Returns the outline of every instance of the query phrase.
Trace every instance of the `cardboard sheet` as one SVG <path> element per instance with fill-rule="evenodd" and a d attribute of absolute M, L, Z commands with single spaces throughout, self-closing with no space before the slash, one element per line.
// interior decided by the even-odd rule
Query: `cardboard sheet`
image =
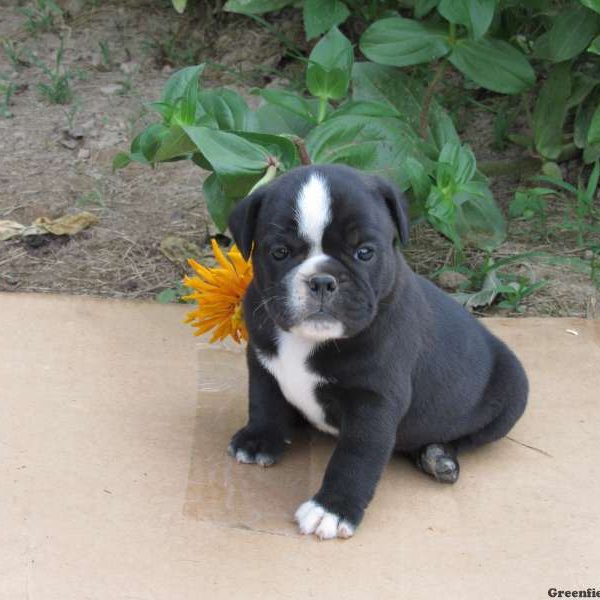
<path fill-rule="evenodd" d="M 549 588 L 572 589 L 600 588 L 600 437 L 600 322 L 566 319 L 487 320 L 487 325 L 515 349 L 528 369 L 532 391 L 528 412 L 506 439 L 461 457 L 461 478 L 455 486 L 436 484 L 399 457 L 391 462 L 360 529 L 352 540 L 323 542 L 297 534 L 291 518 L 296 508 L 318 488 L 334 440 L 314 432 L 296 440 L 281 463 L 269 469 L 237 464 L 225 454 L 229 438 L 245 422 L 247 377 L 242 351 L 199 343 L 181 322 L 187 307 L 69 297 L 0 294 L 0 600 L 183 600 L 203 598 L 370 598 L 547 599 Z"/>

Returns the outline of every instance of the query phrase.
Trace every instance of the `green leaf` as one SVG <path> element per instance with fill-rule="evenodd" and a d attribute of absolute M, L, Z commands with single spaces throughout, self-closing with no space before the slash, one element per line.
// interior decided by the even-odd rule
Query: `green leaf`
<path fill-rule="evenodd" d="M 597 13 L 600 13 L 600 0 L 580 0 L 581 4 L 589 8 Z"/>
<path fill-rule="evenodd" d="M 339 0 L 304 0 L 303 17 L 306 36 L 307 40 L 318 36 L 338 25 L 344 22 L 350 14 L 350 12 L 344 3 Z"/>
<path fill-rule="evenodd" d="M 327 119 L 331 119 L 343 116 L 352 115 L 378 117 L 402 117 L 395 108 L 385 103 L 373 101 L 367 101 L 353 100 L 345 103 L 330 114 Z"/>
<path fill-rule="evenodd" d="M 440 106 L 433 101 L 430 106 L 429 115 L 429 120 L 432 138 L 439 150 L 447 143 L 460 143 L 460 139 L 450 115 Z"/>
<path fill-rule="evenodd" d="M 398 17 L 393 17 L 376 21 L 365 31 L 360 40 L 360 48 L 363 54 L 370 60 L 380 64 L 403 67 L 428 62 L 447 55 L 451 49 L 447 30 L 440 27 Z"/>
<path fill-rule="evenodd" d="M 252 14 L 256 15 L 279 10 L 288 5 L 293 3 L 293 0 L 228 0 L 223 7 L 223 11 L 245 14 Z"/>
<path fill-rule="evenodd" d="M 281 90 L 264 89 L 259 92 L 261 96 L 270 104 L 284 108 L 296 114 L 306 120 L 317 124 L 317 117 L 313 111 L 313 107 L 309 101 L 294 93 Z"/>
<path fill-rule="evenodd" d="M 487 32 L 493 20 L 496 4 L 496 0 L 441 0 L 438 6 L 438 12 L 445 18 L 452 23 L 464 25 L 469 31 L 475 39 L 479 39 Z"/>
<path fill-rule="evenodd" d="M 132 141 L 131 148 L 130 159 L 139 161 L 140 157 L 152 164 L 155 159 L 155 155 L 159 148 L 163 140 L 169 133 L 170 128 L 161 123 L 156 123 L 151 125 Z"/>
<path fill-rule="evenodd" d="M 283 136 L 252 132 L 247 132 L 237 131 L 235 134 L 245 139 L 264 148 L 269 155 L 277 158 L 284 168 L 280 170 L 289 170 L 300 164 L 300 161 L 296 145 L 288 138 Z"/>
<path fill-rule="evenodd" d="M 514 197 L 509 206 L 509 215 L 512 219 L 521 217 L 525 219 L 530 219 L 537 215 L 542 215 L 546 209 L 547 205 L 545 198 L 548 195 L 553 195 L 557 192 L 549 188 L 531 188 L 533 189 L 521 190 L 516 191 Z"/>
<path fill-rule="evenodd" d="M 161 103 L 169 105 L 173 105 L 184 96 L 191 81 L 196 81 L 196 85 L 204 69 L 204 64 L 200 64 L 195 66 L 187 67 L 177 71 L 167 80 L 161 96 Z"/>
<path fill-rule="evenodd" d="M 592 116 L 589 127 L 587 135 L 587 144 L 590 145 L 600 144 L 600 105 L 598 105 L 595 110 Z"/>
<path fill-rule="evenodd" d="M 162 304 L 166 304 L 174 302 L 178 299 L 178 293 L 177 289 L 173 288 L 166 288 L 156 295 L 155 298 L 156 301 Z"/>
<path fill-rule="evenodd" d="M 245 196 L 254 183 L 262 176 L 268 163 L 268 153 L 260 146 L 252 143 L 232 133 L 196 126 L 183 126 L 184 130 L 202 154 L 211 165 L 228 197 L 239 198 Z"/>
<path fill-rule="evenodd" d="M 168 134 L 162 139 L 160 145 L 155 154 L 153 160 L 155 162 L 164 162 L 172 159 L 178 157 L 189 155 L 196 151 L 196 146 L 189 138 L 180 125 L 172 125 L 169 130 Z"/>
<path fill-rule="evenodd" d="M 446 143 L 441 151 L 438 160 L 438 166 L 445 163 L 451 167 L 453 181 L 459 184 L 468 183 L 474 177 L 476 170 L 476 160 L 472 151 L 468 145 L 460 145 L 460 143 Z"/>
<path fill-rule="evenodd" d="M 449 58 L 450 62 L 460 71 L 479 85 L 487 89 L 501 93 L 510 94 L 519 93 L 532 86 L 535 81 L 535 73 L 524 55 L 508 43 L 500 40 L 483 39 L 477 40 L 465 39 L 457 42 Z"/>
<path fill-rule="evenodd" d="M 181 14 L 184 12 L 187 4 L 187 0 L 172 0 L 172 4 L 176 11 Z"/>
<path fill-rule="evenodd" d="M 587 50 L 589 52 L 598 55 L 600 55 L 600 35 L 597 35 L 592 41 L 588 47 Z"/>
<path fill-rule="evenodd" d="M 534 56 L 539 59 L 549 60 L 553 62 L 561 62 L 573 58 L 585 50 L 593 38 L 598 32 L 600 21 L 600 17 L 582 6 L 574 6 L 562 12 L 554 18 L 551 29 L 537 38 L 534 47 Z"/>
<path fill-rule="evenodd" d="M 433 227 L 453 242 L 456 247 L 462 247 L 462 242 L 458 233 L 455 228 L 456 214 L 456 208 L 451 194 L 444 193 L 441 189 L 436 186 L 431 188 L 430 192 L 425 205 L 427 218 Z"/>
<path fill-rule="evenodd" d="M 306 141 L 308 151 L 313 163 L 340 163 L 382 175 L 396 182 L 401 189 L 406 189 L 410 183 L 404 168 L 407 158 L 411 156 L 423 164 L 429 172 L 432 168 L 432 164 L 421 149 L 422 141 L 407 124 L 396 118 L 379 118 L 351 115 L 327 120 L 312 130 Z"/>
<path fill-rule="evenodd" d="M 592 118 L 597 107 L 600 103 L 600 89 L 596 88 L 577 108 L 574 124 L 574 142 L 576 146 L 581 149 L 587 145 L 588 132 Z"/>
<path fill-rule="evenodd" d="M 431 190 L 431 180 L 426 170 L 421 162 L 409 156 L 406 160 L 405 165 L 405 171 L 407 175 L 414 200 L 411 204 L 411 219 L 423 215 L 426 200 Z"/>
<path fill-rule="evenodd" d="M 349 85 L 353 62 L 353 54 L 351 42 L 341 33 L 337 27 L 333 27 L 318 43 L 311 52 L 306 73 L 307 88 L 312 95 L 322 99 L 341 99 L 346 95 Z"/>
<path fill-rule="evenodd" d="M 580 72 L 575 72 L 572 76 L 572 81 L 571 92 L 567 104 L 567 109 L 577 107 L 583 103 L 600 82 L 600 80 L 597 79 Z"/>
<path fill-rule="evenodd" d="M 547 80 L 539 92 L 533 115 L 534 141 L 537 151 L 544 157 L 552 160 L 558 158 L 561 152 L 563 144 L 563 129 L 567 113 L 567 105 L 571 92 L 571 66 L 569 62 L 555 64 L 551 69 Z"/>
<path fill-rule="evenodd" d="M 123 168 L 130 164 L 131 160 L 130 155 L 124 152 L 118 152 L 114 157 L 112 163 L 112 171 L 114 172 L 119 169 Z"/>
<path fill-rule="evenodd" d="M 185 89 L 184 94 L 177 106 L 173 118 L 176 122 L 187 125 L 195 124 L 196 113 L 198 98 L 198 78 L 191 78 Z"/>
<path fill-rule="evenodd" d="M 252 131 L 275 134 L 275 135 L 286 134 L 297 135 L 303 139 L 314 126 L 314 122 L 301 117 L 295 113 L 283 107 L 268 104 L 260 107 L 250 115 L 247 130 Z"/>
<path fill-rule="evenodd" d="M 457 206 L 456 223 L 456 230 L 463 241 L 486 251 L 492 251 L 502 244 L 506 238 L 506 223 L 503 215 L 496 203 L 490 190 L 486 184 L 472 181 L 460 186 L 454 198 L 454 202 Z"/>
<path fill-rule="evenodd" d="M 439 4 L 439 0 L 415 0 L 414 5 L 414 12 L 415 18 L 420 19 L 425 16 L 434 8 Z"/>
<path fill-rule="evenodd" d="M 457 186 L 433 187 L 426 202 L 427 218 L 435 228 L 448 238 L 459 248 L 466 244 L 470 244 L 487 251 L 491 251 L 498 247 L 504 240 L 506 236 L 506 226 L 504 218 L 496 203 L 490 190 L 485 183 L 472 181 Z"/>
<path fill-rule="evenodd" d="M 163 118 L 165 124 L 169 124 L 171 120 L 172 116 L 174 112 L 174 106 L 170 104 L 163 102 L 151 102 L 146 105 L 147 107 L 159 113 Z"/>
<path fill-rule="evenodd" d="M 476 308 L 484 306 L 488 306 L 492 304 L 500 291 L 501 286 L 501 282 L 496 272 L 496 269 L 492 269 L 486 274 L 480 291 L 474 293 L 468 292 L 461 292 L 453 293 L 452 296 L 461 304 L 468 308 Z"/>
<path fill-rule="evenodd" d="M 235 130 L 245 130 L 247 126 L 250 112 L 246 102 L 242 96 L 235 91 L 223 88 L 207 90 L 201 91 L 198 96 L 198 103 L 202 112 L 200 116 L 196 121 L 196 125 L 204 125 L 203 120 L 208 116 L 214 123 L 217 128 L 224 131 Z"/>
<path fill-rule="evenodd" d="M 214 172 L 203 182 L 203 193 L 209 214 L 219 231 L 222 232 L 227 228 L 228 219 L 235 202 L 232 198 L 227 197 L 221 184 L 219 179 Z"/>
<path fill-rule="evenodd" d="M 412 79 L 398 69 L 367 62 L 361 62 L 354 65 L 352 76 L 354 100 L 376 102 L 388 106 L 397 113 L 400 118 L 412 128 L 416 134 L 420 129 L 420 119 L 423 101 L 424 89 L 418 80 Z M 426 132 L 428 138 L 435 146 L 430 154 L 436 159 L 439 151 L 447 141 L 459 141 L 457 133 L 451 120 L 445 111 L 434 99 L 430 104 L 429 117 L 429 127 Z"/>

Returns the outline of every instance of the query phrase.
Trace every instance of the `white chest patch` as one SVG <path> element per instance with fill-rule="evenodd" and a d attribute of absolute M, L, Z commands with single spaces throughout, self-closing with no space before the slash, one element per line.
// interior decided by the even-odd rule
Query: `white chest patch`
<path fill-rule="evenodd" d="M 338 430 L 326 423 L 324 411 L 316 399 L 315 390 L 320 383 L 325 383 L 325 380 L 308 368 L 307 359 L 315 346 L 315 342 L 281 330 L 278 337 L 278 353 L 272 357 L 267 357 L 258 352 L 258 356 L 261 363 L 276 379 L 285 398 L 303 414 L 315 427 L 324 432 L 337 435 Z"/>

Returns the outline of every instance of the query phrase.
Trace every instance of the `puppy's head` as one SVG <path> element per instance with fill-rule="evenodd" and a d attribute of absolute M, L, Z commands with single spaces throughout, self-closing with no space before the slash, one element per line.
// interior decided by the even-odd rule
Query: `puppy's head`
<path fill-rule="evenodd" d="M 395 188 L 380 178 L 362 174 L 348 167 L 325 165 L 297 168 L 260 188 L 237 205 L 230 218 L 229 226 L 238 247 L 246 258 L 252 253 L 256 284 L 269 315 L 281 329 L 318 341 L 353 336 L 369 326 L 377 314 L 379 302 L 390 294 L 396 279 L 398 264 L 397 239 L 406 244 L 408 236 L 408 218 L 403 198 Z"/>

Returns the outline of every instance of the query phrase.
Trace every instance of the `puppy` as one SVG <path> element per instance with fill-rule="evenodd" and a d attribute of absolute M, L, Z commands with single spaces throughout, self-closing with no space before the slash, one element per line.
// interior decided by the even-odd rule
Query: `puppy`
<path fill-rule="evenodd" d="M 409 221 L 403 196 L 388 182 L 343 166 L 324 165 L 296 168 L 254 192 L 235 207 L 228 224 L 236 243 L 246 259 L 252 254 L 255 275 L 242 305 L 249 333 L 247 356 L 249 371 L 249 423 L 233 436 L 228 452 L 240 462 L 271 466 L 284 451 L 299 415 L 318 429 L 338 438 L 319 491 L 299 507 L 295 515 L 300 531 L 323 539 L 352 537 L 374 492 L 383 470 L 394 451 L 410 456 L 419 469 L 441 482 L 454 483 L 459 475 L 457 451 L 497 440 L 508 433 L 525 409 L 528 392 L 527 376 L 515 355 L 454 300 L 408 267 L 398 247 L 408 241 Z"/>

